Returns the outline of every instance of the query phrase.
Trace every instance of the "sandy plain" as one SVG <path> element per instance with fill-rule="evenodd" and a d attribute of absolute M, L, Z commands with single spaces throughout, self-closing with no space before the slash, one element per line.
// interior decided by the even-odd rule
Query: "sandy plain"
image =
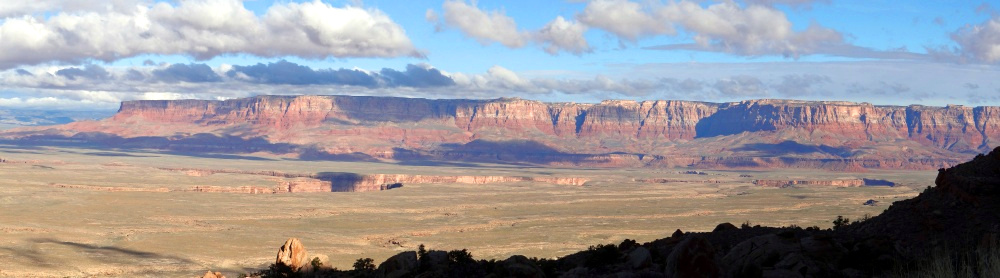
<path fill-rule="evenodd" d="M 912 197 L 932 184 L 937 171 L 877 171 L 851 173 L 796 169 L 763 170 L 699 170 L 705 175 L 685 174 L 689 169 L 572 169 L 533 166 L 465 163 L 395 163 L 307 161 L 269 155 L 189 154 L 40 146 L 0 145 L 0 220 L 0 277 L 115 277 L 193 277 L 211 269 L 232 276 L 264 267 L 273 261 L 277 249 L 288 237 L 300 237 L 311 255 L 326 255 L 333 266 L 347 270 L 356 258 L 372 257 L 377 263 L 401 251 L 415 250 L 419 244 L 442 250 L 468 248 L 477 259 L 503 259 L 514 254 L 543 257 L 563 256 L 599 243 L 618 243 L 627 238 L 643 242 L 669 236 L 674 230 L 709 231 L 721 222 L 782 226 L 789 225 L 829 227 L 838 214 L 854 219 L 883 212 L 891 202 Z M 404 184 L 403 188 L 374 192 L 348 192 L 261 194 L 188 192 L 182 190 L 198 186 L 234 187 L 245 186 L 272 186 L 282 178 L 258 175 L 225 173 L 198 175 L 163 168 L 229 169 L 299 173 L 344 172 L 366 174 L 476 175 L 582 177 L 590 180 L 584 187 L 527 182 L 480 184 Z M 898 186 L 762 188 L 751 183 L 753 179 L 840 179 L 867 178 L 892 181 Z M 879 206 L 862 206 L 869 198 L 880 201 Z"/>

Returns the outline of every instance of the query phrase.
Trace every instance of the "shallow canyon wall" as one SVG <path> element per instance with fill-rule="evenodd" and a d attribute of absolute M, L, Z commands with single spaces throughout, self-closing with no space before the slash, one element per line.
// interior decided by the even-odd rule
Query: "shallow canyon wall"
<path fill-rule="evenodd" d="M 323 192 L 361 192 L 386 190 L 409 184 L 435 184 L 446 183 L 469 184 L 487 184 L 521 182 L 539 182 L 560 185 L 583 186 L 590 179 L 578 177 L 536 177 L 514 176 L 478 176 L 472 175 L 450 176 L 440 176 L 397 174 L 324 173 L 314 174 L 300 174 L 275 171 L 252 171 L 229 169 L 159 168 L 161 170 L 181 172 L 191 176 L 206 176 L 219 173 L 257 175 L 286 178 L 277 182 L 275 188 L 269 188 L 249 186 L 234 187 L 200 186 L 192 188 L 187 191 L 208 192 L 278 193 Z"/>

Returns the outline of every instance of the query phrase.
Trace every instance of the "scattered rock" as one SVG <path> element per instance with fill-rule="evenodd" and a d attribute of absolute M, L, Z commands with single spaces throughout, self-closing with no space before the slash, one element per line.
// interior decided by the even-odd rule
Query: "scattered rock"
<path fill-rule="evenodd" d="M 379 265 L 376 272 L 378 277 L 390 278 L 394 278 L 412 276 L 419 266 L 416 251 L 406 251 L 408 252 L 403 252 L 391 257 Z"/>

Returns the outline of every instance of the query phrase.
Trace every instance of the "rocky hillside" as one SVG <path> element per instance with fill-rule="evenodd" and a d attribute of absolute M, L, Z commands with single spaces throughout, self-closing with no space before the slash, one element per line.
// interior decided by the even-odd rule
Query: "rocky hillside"
<path fill-rule="evenodd" d="M 115 117 L 100 121 L 79 122 L 52 128 L 21 129 L 0 134 L 11 141 L 21 139 L 102 142 L 141 148 L 158 148 L 186 151 L 243 152 L 265 151 L 278 153 L 295 152 L 310 159 L 369 160 L 454 160 L 622 167 L 649 166 L 754 167 L 798 167 L 842 169 L 889 168 L 933 169 L 953 165 L 1000 144 L 1000 107 L 978 107 L 876 106 L 866 103 L 777 100 L 751 100 L 735 103 L 714 103 L 683 101 L 606 101 L 596 104 L 552 103 L 506 98 L 490 100 L 440 100 L 382 97 L 340 96 L 262 96 L 221 101 L 193 100 L 124 102 Z"/>

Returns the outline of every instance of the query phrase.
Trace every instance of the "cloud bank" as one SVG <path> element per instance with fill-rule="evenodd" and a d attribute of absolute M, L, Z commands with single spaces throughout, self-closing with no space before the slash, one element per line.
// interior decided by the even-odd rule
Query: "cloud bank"
<path fill-rule="evenodd" d="M 302 3 L 276 3 L 260 16 L 245 8 L 240 0 L 187 0 L 175 5 L 168 2 L 151 3 L 118 0 L 132 5 L 117 3 L 106 9 L 86 6 L 62 11 L 48 17 L 32 14 L 65 4 L 91 1 L 41 1 L 34 4 L 20 4 L 0 9 L 0 13 L 4 18 L 0 27 L 0 69 L 54 62 L 77 64 L 89 60 L 112 61 L 144 54 L 187 55 L 202 60 L 228 54 L 250 54 L 262 57 L 294 56 L 319 59 L 335 57 L 421 57 L 402 28 L 381 11 L 348 6 L 334 7 L 318 0 Z"/>
<path fill-rule="evenodd" d="M 1000 105 L 995 95 L 1000 89 L 997 84 L 980 82 L 1000 74 L 1000 69 L 983 65 L 959 65 L 928 62 L 801 62 L 734 64 L 645 64 L 629 67 L 612 75 L 596 75 L 578 78 L 554 78 L 495 66 L 482 73 L 446 72 L 425 64 L 411 64 L 402 69 L 385 68 L 380 70 L 313 68 L 282 60 L 274 62 L 245 65 L 222 65 L 214 68 L 200 63 L 126 67 L 104 67 L 97 65 L 66 67 L 43 66 L 0 71 L 0 103 L 65 106 L 79 105 L 89 108 L 115 109 L 120 101 L 138 99 L 225 99 L 267 94 L 337 94 L 437 98 L 469 98 L 478 99 L 517 96 L 537 100 L 595 102 L 605 99 L 672 99 L 723 102 L 763 98 L 787 98 L 809 100 L 861 100 L 884 104 L 906 105 L 915 102 L 928 105 L 959 104 L 982 105 Z"/>
<path fill-rule="evenodd" d="M 508 16 L 502 11 L 484 11 L 472 4 L 459 0 L 449 0 L 443 3 L 443 18 L 439 17 L 434 10 L 426 10 L 425 19 L 435 24 L 437 30 L 442 30 L 448 27 L 456 28 L 464 35 L 475 40 L 484 46 L 494 43 L 498 43 L 509 48 L 522 48 L 530 42 L 540 45 L 548 53 L 554 55 L 564 52 L 580 55 L 591 51 L 589 44 L 584 37 L 587 27 L 580 23 L 558 16 L 539 30 L 527 31 L 519 29 L 514 19 Z"/>

